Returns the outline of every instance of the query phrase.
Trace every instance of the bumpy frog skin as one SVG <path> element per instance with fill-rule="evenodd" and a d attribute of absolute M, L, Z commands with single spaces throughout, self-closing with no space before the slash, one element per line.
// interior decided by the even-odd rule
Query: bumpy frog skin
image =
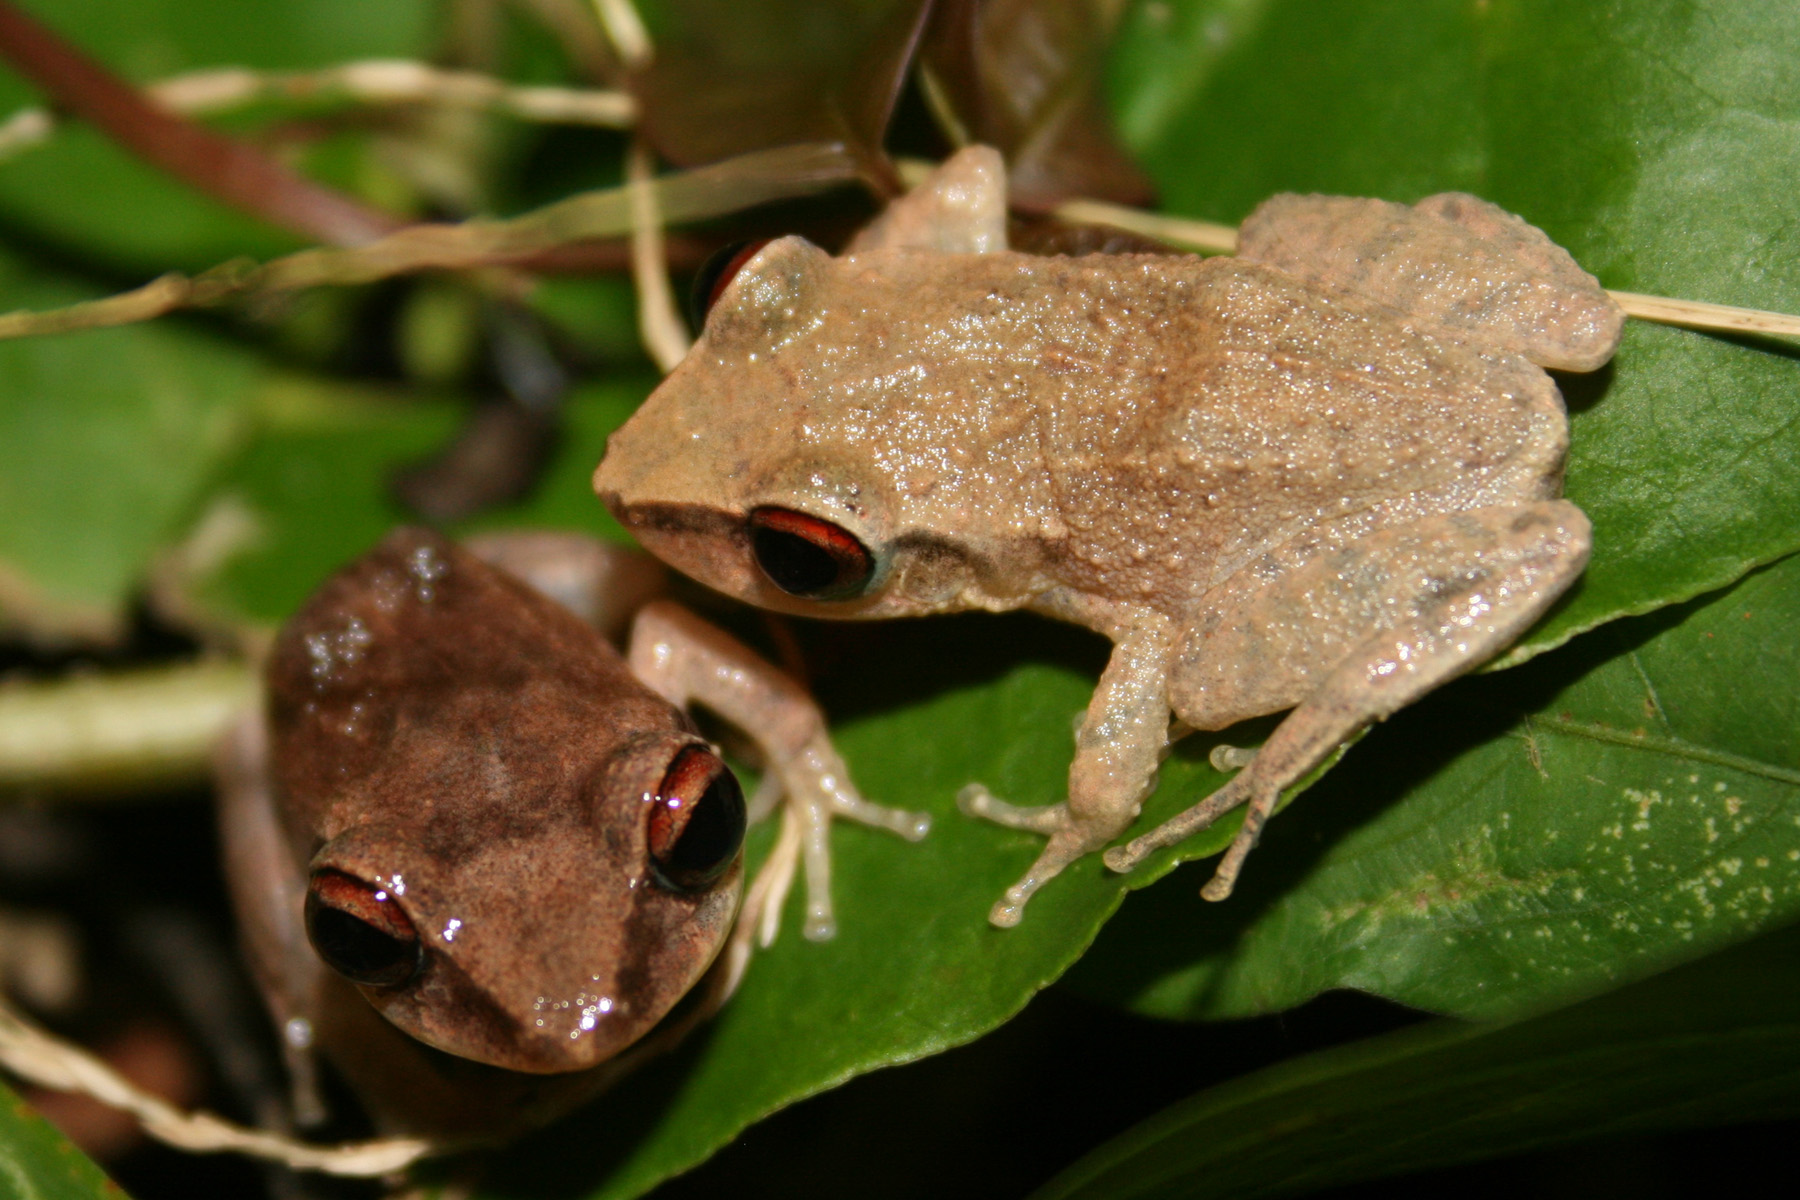
<path fill-rule="evenodd" d="M 1535 228 L 1470 195 L 1441 194 L 1410 208 L 1375 200 L 1282 196 L 1244 223 L 1238 257 L 1111 255 L 1034 257 L 1005 250 L 1002 166 L 993 151 L 973 147 L 953 159 L 836 259 L 792 236 L 764 247 L 721 289 L 694 350 L 613 438 L 594 481 L 602 500 L 652 553 L 718 590 L 783 612 L 865 619 L 976 609 L 1030 609 L 1096 629 L 1115 645 L 1078 735 L 1066 802 L 1027 810 L 967 789 L 964 808 L 1050 839 L 1032 868 L 996 905 L 990 919 L 1007 926 L 1046 879 L 1121 834 L 1138 814 L 1174 731 L 1223 728 L 1252 716 L 1293 709 L 1247 767 L 1211 797 L 1106 857 L 1120 871 L 1247 803 L 1246 821 L 1205 894 L 1224 898 L 1281 793 L 1355 733 L 1505 648 L 1581 573 L 1589 551 L 1590 525 L 1559 493 L 1568 432 L 1561 396 L 1543 367 L 1591 371 L 1614 353 L 1624 316 L 1597 283 Z"/>
<path fill-rule="evenodd" d="M 629 663 L 587 622 L 546 596 L 634 605 L 646 595 L 645 561 L 572 535 L 490 540 L 482 553 L 535 580 L 537 589 L 428 531 L 402 530 L 328 581 L 279 636 L 268 665 L 268 714 L 238 729 L 224 754 L 221 823 L 233 893 L 254 969 L 303 1079 L 312 1049 L 324 1050 L 387 1132 L 489 1137 L 545 1120 L 592 1093 L 619 1072 L 619 1054 L 659 1024 L 702 980 L 732 933 L 744 882 L 739 852 L 746 813 L 736 783 L 678 706 L 697 696 L 760 742 L 809 848 L 821 855 L 831 815 L 848 815 L 915 837 L 919 821 L 856 798 L 806 695 L 734 641 L 665 601 L 637 613 Z M 810 933 L 830 933 L 824 874 L 814 876 Z"/>

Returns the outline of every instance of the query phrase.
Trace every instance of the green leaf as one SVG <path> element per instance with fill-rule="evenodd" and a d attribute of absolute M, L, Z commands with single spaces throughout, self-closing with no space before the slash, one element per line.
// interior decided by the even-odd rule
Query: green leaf
<path fill-rule="evenodd" d="M 0 539 L 0 623 L 44 640 L 117 638 L 132 598 L 153 558 L 187 519 L 213 472 L 231 450 L 238 427 L 236 404 L 258 372 L 253 355 L 220 339 L 172 323 L 0 344 Z M 93 294 L 59 277 L 33 273 L 0 255 L 0 308 L 52 306 Z"/>
<path fill-rule="evenodd" d="M 901 713 L 841 725 L 836 734 L 868 796 L 886 802 L 926 797 L 937 821 L 929 837 L 915 846 L 867 829 L 840 827 L 833 836 L 838 935 L 823 945 L 800 938 L 798 904 L 790 903 L 780 941 L 755 959 L 740 992 L 689 1048 L 633 1077 L 628 1104 L 604 1095 L 580 1124 L 603 1119 L 609 1134 L 595 1152 L 570 1156 L 565 1126 L 523 1145 L 491 1173 L 508 1194 L 533 1194 L 554 1185 L 609 1199 L 628 1197 L 700 1161 L 755 1119 L 866 1071 L 918 1058 L 972 1039 L 1013 1015 L 1032 994 L 1060 974 L 1081 948 L 1081 931 L 1094 928 L 1116 900 L 1114 887 L 1072 887 L 1044 895 L 1041 919 L 1009 933 L 988 927 L 984 911 L 1018 867 L 985 847 L 989 832 L 955 816 L 948 801 L 978 759 L 994 766 L 981 737 L 945 738 L 946 727 L 982 731 L 1018 719 L 1036 732 L 1008 742 L 1002 764 L 990 777 L 999 787 L 1055 786 L 1070 711 L 1080 707 L 1087 686 L 1081 673 L 1044 666 L 1012 668 L 1000 681 L 935 689 L 932 698 Z M 966 624 L 936 633 L 990 668 L 997 663 L 979 647 L 990 631 Z M 904 657 L 875 655 L 877 671 Z M 1076 869 L 1093 883 L 1097 862 Z"/>
<path fill-rule="evenodd" d="M 1800 916 L 1800 741 L 1800 697 L 1792 682 L 1800 671 L 1800 557 L 1791 557 L 1712 599 L 1610 626 L 1559 654 L 1505 674 L 1465 680 L 1369 736 L 1342 765 L 1273 826 L 1240 906 L 1203 912 L 1197 898 L 1168 884 L 1129 906 L 1077 972 L 1078 987 L 1161 1017 L 1221 1017 L 1277 1010 L 1336 986 L 1364 989 L 1433 1011 L 1485 1017 L 1512 1015 L 1570 995 L 1588 994 Z M 1171 927 L 1198 935 L 1171 940 Z"/>
<path fill-rule="evenodd" d="M 214 201 L 138 162 L 93 130 L 75 122 L 63 122 L 47 144 L 23 151 L 0 163 L 0 220 L 34 241 L 129 272 L 200 271 L 236 256 L 268 258 L 298 247 L 291 237 Z M 228 66 L 270 70 L 315 68 L 359 58 L 419 58 L 429 50 L 433 7 L 427 0 L 311 0 L 301 5 L 274 0 L 241 0 L 235 3 L 193 3 L 186 0 L 132 0 L 126 20 L 119 0 L 24 0 L 23 5 L 61 35 L 132 83 L 147 83 L 189 70 Z M 0 114 L 42 102 L 37 92 L 0 64 Z"/>
<path fill-rule="evenodd" d="M 253 431 L 239 455 L 215 479 L 211 495 L 158 591 L 159 606 L 198 628 L 216 630 L 233 639 L 272 632 L 324 578 L 406 517 L 387 492 L 387 474 L 403 462 L 430 454 L 455 430 L 459 409 L 448 401 L 423 401 L 390 391 L 345 385 L 310 376 L 284 375 L 271 378 L 250 400 Z"/>
<path fill-rule="evenodd" d="M 1788 931 L 1577 1006 L 1513 1024 L 1475 1025 L 1443 1021 L 1296 1059 L 1194 1095 L 1096 1150 L 1035 1193 L 1032 1200 L 1264 1197 L 1287 1195 L 1595 1138 L 1800 1114 L 1800 1021 L 1792 1001 L 1800 982 L 1800 935 Z"/>
<path fill-rule="evenodd" d="M 125 1195 L 104 1173 L 51 1126 L 22 1103 L 12 1091 L 0 1083 L 0 1196 L 12 1200 L 115 1200 Z"/>

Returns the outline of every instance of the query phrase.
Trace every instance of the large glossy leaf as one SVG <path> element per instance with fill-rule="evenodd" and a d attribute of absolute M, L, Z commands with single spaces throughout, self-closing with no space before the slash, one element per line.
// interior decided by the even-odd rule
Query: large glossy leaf
<path fill-rule="evenodd" d="M 113 1200 L 124 1195 L 96 1166 L 25 1105 L 6 1087 L 0 1084 L 0 1196 L 20 1200 Z"/>
<path fill-rule="evenodd" d="M 1331 987 L 1358 987 L 1431 1010 L 1478 1016 L 1506 1016 L 1570 994 L 1597 991 L 1676 958 L 1697 954 L 1800 915 L 1800 701 L 1793 683 L 1800 665 L 1800 556 L 1755 574 L 1717 598 L 1607 627 L 1556 655 L 1504 674 L 1466 680 L 1371 735 L 1271 829 L 1262 869 L 1233 911 L 1205 907 L 1191 892 L 1163 887 L 1130 905 L 1079 970 L 1080 985 L 1164 1017 L 1242 1015 L 1288 1007 Z"/>
<path fill-rule="evenodd" d="M 1800 1114 L 1800 1022 L 1792 999 L 1800 982 L 1800 938 L 1785 932 L 1589 1002 L 1515 1024 L 1475 1025 L 1446 1021 L 1299 1058 L 1196 1095 L 1098 1149 L 1034 1194 L 1033 1200 L 1247 1199 L 1302 1194 L 1338 1184 L 1413 1172 L 1587 1139 Z"/>
<path fill-rule="evenodd" d="M 189 539 L 200 551 L 170 575 L 158 598 L 167 608 L 203 628 L 253 644 L 272 632 L 330 572 L 367 548 L 397 523 L 415 519 L 394 499 L 392 483 L 396 470 L 437 450 L 455 429 L 464 407 L 449 398 L 428 399 L 371 388 L 348 388 L 308 376 L 279 376 L 257 392 L 250 407 L 258 431 L 219 480 Z M 476 521 L 471 530 L 513 527 L 564 528 L 623 536 L 593 497 L 587 482 L 608 432 L 624 418 L 648 387 L 642 380 L 582 389 L 569 402 L 562 445 L 532 498 L 510 510 Z"/>

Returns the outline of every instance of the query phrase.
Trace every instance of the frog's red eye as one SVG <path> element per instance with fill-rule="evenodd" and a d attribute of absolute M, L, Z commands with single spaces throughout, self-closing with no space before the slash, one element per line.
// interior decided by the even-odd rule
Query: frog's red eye
<path fill-rule="evenodd" d="M 690 745 L 680 750 L 670 764 L 654 796 L 648 822 L 648 844 L 652 873 L 658 882 L 674 892 L 700 891 L 722 876 L 737 857 L 745 835 L 746 815 L 742 792 L 732 773 L 716 755 L 702 745 Z"/>
<path fill-rule="evenodd" d="M 785 508 L 766 506 L 753 509 L 747 517 L 753 554 L 764 574 L 782 591 L 804 598 L 826 600 L 853 598 L 866 590 L 874 574 L 874 557 L 857 537 L 827 520 Z"/>
<path fill-rule="evenodd" d="M 354 983 L 395 988 L 409 981 L 423 965 L 423 950 L 412 922 L 400 908 L 389 891 L 335 870 L 322 870 L 312 876 L 305 904 L 305 925 L 309 941 L 325 963 Z"/>
<path fill-rule="evenodd" d="M 745 264 L 773 239 L 764 238 L 727 244 L 707 258 L 695 278 L 689 296 L 688 314 L 693 330 L 698 331 L 704 327 L 708 315 L 721 294 Z"/>

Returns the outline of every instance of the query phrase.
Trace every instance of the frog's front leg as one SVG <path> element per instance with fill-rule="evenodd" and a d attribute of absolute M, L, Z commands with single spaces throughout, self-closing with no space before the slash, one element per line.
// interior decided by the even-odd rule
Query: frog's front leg
<path fill-rule="evenodd" d="M 1440 515 L 1322 554 L 1286 573 L 1276 586 L 1219 598 L 1226 608 L 1185 640 L 1170 695 L 1180 716 L 1196 728 L 1220 728 L 1238 719 L 1298 704 L 1238 775 L 1200 803 L 1104 857 L 1113 870 L 1128 871 L 1154 850 L 1181 841 L 1241 804 L 1249 803 L 1243 825 L 1202 894 L 1209 900 L 1224 900 L 1282 793 L 1358 731 L 1481 663 L 1515 640 L 1579 574 L 1587 559 L 1591 527 L 1578 508 L 1561 500 Z"/>
<path fill-rule="evenodd" d="M 509 530 L 470 536 L 462 545 L 482 560 L 518 578 L 575 613 L 616 645 L 623 644 L 633 617 L 647 603 L 666 594 L 670 572 L 658 561 L 643 553 L 579 533 L 545 530 Z"/>
<path fill-rule="evenodd" d="M 634 675 L 681 708 L 697 702 L 750 735 L 764 752 L 766 773 L 779 781 L 790 819 L 797 822 L 807 886 L 806 937 L 815 940 L 828 939 L 836 932 L 830 896 L 830 822 L 840 816 L 917 841 L 929 830 L 929 816 L 872 804 L 858 793 L 841 758 L 829 738 L 822 712 L 801 687 L 738 641 L 678 605 L 661 600 L 642 609 L 635 620 L 627 656 Z M 779 911 L 783 895 L 771 894 L 765 903 Z M 773 891 L 785 893 L 785 883 Z"/>
<path fill-rule="evenodd" d="M 1169 621 L 1151 615 L 1118 640 L 1078 732 L 1076 753 L 1070 769 L 1068 801 L 1032 809 L 1006 804 L 976 784 L 964 789 L 958 801 L 965 812 L 1007 826 L 1047 835 L 1049 840 L 1028 872 L 990 909 L 990 923 L 1004 928 L 1016 925 L 1030 896 L 1064 868 L 1107 843 L 1131 824 L 1154 785 L 1156 772 L 1170 745 L 1167 673 L 1174 632 Z"/>

